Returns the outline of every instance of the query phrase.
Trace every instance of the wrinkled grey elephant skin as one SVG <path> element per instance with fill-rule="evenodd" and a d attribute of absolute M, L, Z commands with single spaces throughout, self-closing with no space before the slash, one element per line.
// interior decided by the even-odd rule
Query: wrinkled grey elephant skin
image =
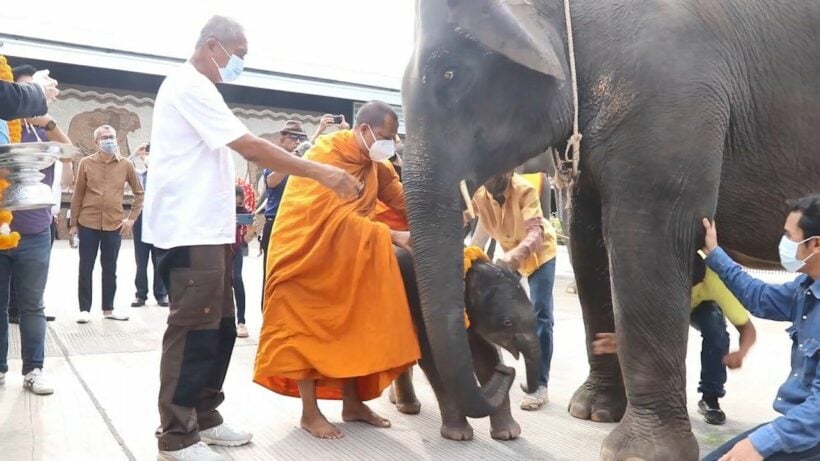
<path fill-rule="evenodd" d="M 597 332 L 617 331 L 619 357 L 589 357 L 590 374 L 568 404 L 572 416 L 599 421 L 621 421 L 603 443 L 602 459 L 693 460 L 699 456 L 687 413 L 685 367 L 692 257 L 703 241 L 702 217 L 716 217 L 722 244 L 739 261 L 755 267 L 771 267 L 778 260 L 777 247 L 787 200 L 817 191 L 820 180 L 820 55 L 820 2 L 809 0 L 774 2 L 743 0 L 571 0 L 582 141 L 579 176 L 572 194 L 571 251 L 588 343 Z M 415 49 L 405 73 L 402 91 L 407 133 L 403 175 L 418 278 L 422 317 L 443 389 L 455 398 L 455 405 L 467 416 L 485 416 L 504 404 L 511 378 L 495 371 L 481 387 L 475 382 L 467 335 L 459 323 L 462 300 L 460 261 L 462 209 L 458 185 L 464 179 L 472 192 L 490 176 L 511 169 L 554 146 L 561 152 L 572 130 L 573 108 L 563 0 L 418 0 Z"/>

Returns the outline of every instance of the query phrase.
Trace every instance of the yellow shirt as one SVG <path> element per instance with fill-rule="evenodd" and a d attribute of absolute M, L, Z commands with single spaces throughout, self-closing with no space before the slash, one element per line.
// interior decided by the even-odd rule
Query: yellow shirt
<path fill-rule="evenodd" d="M 717 303 L 727 319 L 735 326 L 742 326 L 749 322 L 750 318 L 748 312 L 720 279 L 718 275 L 707 267 L 704 280 L 692 287 L 691 302 L 691 308 L 694 309 L 704 301 L 713 301 Z"/>
<path fill-rule="evenodd" d="M 556 235 L 554 229 L 548 220 L 544 219 L 538 192 L 535 187 L 519 175 L 515 173 L 512 177 L 512 184 L 505 193 L 505 202 L 502 207 L 494 200 L 492 196 L 483 186 L 477 190 L 473 198 L 473 205 L 482 226 L 492 238 L 496 240 L 505 252 L 511 251 L 518 246 L 527 234 L 526 221 L 536 217 L 541 219 L 544 236 L 543 246 L 518 268 L 521 274 L 528 276 L 545 263 L 556 257 Z"/>

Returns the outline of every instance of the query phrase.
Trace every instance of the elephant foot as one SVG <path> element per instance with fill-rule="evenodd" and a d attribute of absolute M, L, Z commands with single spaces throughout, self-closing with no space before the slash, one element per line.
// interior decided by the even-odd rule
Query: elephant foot
<path fill-rule="evenodd" d="M 695 461 L 699 459 L 699 452 L 698 445 L 687 419 L 675 424 L 658 424 L 657 417 L 640 423 L 628 414 L 603 442 L 600 457 L 601 461 L 661 461 L 673 459 L 683 461 Z"/>
<path fill-rule="evenodd" d="M 622 383 L 604 383 L 588 378 L 586 382 L 579 387 L 571 398 L 568 409 L 571 415 L 576 418 L 598 422 L 608 423 L 620 421 L 624 414 L 627 400 Z"/>
<path fill-rule="evenodd" d="M 392 384 L 389 390 L 389 401 L 396 406 L 397 410 L 401 413 L 409 415 L 416 415 L 420 413 L 421 408 L 421 404 L 416 396 L 410 380 L 408 387 L 407 382 L 401 378 Z"/>
<path fill-rule="evenodd" d="M 491 437 L 496 440 L 506 441 L 515 439 L 519 437 L 521 433 L 520 425 L 510 416 L 509 418 L 502 422 L 494 421 L 491 422 Z"/>
<path fill-rule="evenodd" d="M 467 441 L 472 440 L 474 435 L 472 426 L 465 419 L 457 422 L 443 422 L 441 428 L 441 435 L 446 439 L 456 441 Z"/>

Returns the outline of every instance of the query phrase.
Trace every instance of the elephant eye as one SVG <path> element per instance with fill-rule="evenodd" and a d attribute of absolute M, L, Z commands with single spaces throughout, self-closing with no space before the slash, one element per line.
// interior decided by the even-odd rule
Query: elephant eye
<path fill-rule="evenodd" d="M 512 327 L 513 325 L 513 321 L 509 319 L 505 319 L 503 323 L 504 326 L 508 328 Z"/>
<path fill-rule="evenodd" d="M 443 76 L 445 80 L 451 80 L 454 78 L 454 74 L 455 75 L 453 70 L 449 70 L 444 72 Z"/>

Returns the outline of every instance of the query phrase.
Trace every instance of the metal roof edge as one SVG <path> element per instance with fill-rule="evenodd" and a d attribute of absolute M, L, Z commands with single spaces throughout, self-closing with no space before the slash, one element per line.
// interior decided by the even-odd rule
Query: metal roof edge
<path fill-rule="evenodd" d="M 162 76 L 166 75 L 174 68 L 184 61 L 183 59 L 132 52 L 79 45 L 0 33 L 0 54 L 17 57 L 33 59 Z M 398 90 L 281 73 L 257 69 L 246 69 L 236 84 L 240 86 L 359 101 L 380 100 L 393 105 L 401 106 L 401 98 Z"/>

